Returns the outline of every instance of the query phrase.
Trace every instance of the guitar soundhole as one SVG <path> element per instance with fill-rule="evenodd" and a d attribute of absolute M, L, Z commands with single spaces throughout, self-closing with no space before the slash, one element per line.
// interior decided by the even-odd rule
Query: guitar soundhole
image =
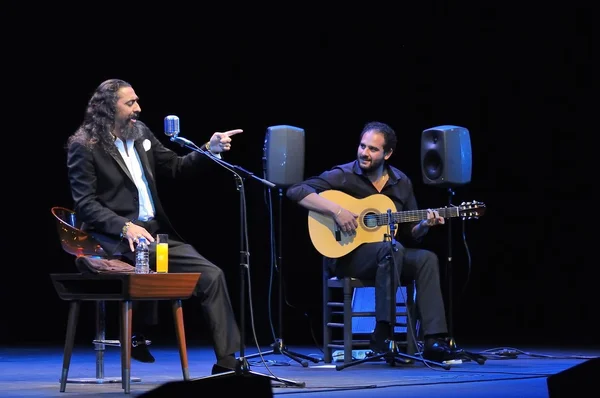
<path fill-rule="evenodd" d="M 369 212 L 364 215 L 363 220 L 365 227 L 370 228 L 374 228 L 378 226 L 378 214 L 371 212 Z"/>

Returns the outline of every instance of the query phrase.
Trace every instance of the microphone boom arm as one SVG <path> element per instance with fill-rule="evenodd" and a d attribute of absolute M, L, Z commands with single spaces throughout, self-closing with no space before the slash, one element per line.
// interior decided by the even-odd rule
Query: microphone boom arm
<path fill-rule="evenodd" d="M 228 170 L 235 174 L 236 177 L 241 179 L 241 176 L 236 172 L 238 171 L 245 175 L 246 177 L 250 177 L 272 188 L 276 186 L 275 184 L 265 179 L 261 178 L 257 176 L 253 173 L 239 166 L 231 164 L 216 156 L 211 152 L 203 149 L 199 147 L 191 141 L 182 137 L 175 135 L 170 138 L 170 140 L 182 146 L 202 154 L 223 167 Z"/>

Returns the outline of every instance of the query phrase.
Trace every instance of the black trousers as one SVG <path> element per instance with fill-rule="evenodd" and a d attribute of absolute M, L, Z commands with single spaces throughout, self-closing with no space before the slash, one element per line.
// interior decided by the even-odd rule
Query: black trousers
<path fill-rule="evenodd" d="M 240 332 L 234 314 L 223 271 L 217 266 L 198 253 L 191 245 L 169 238 L 169 273 L 202 273 L 193 295 L 199 298 L 204 315 L 209 328 L 215 354 L 218 359 L 237 352 L 240 347 Z M 136 305 L 133 318 L 136 326 L 144 324 L 155 324 L 157 316 L 157 302 L 143 302 L 135 302 Z M 149 245 L 151 269 L 155 269 L 156 259 L 156 244 Z M 125 249 L 124 255 L 133 265 L 135 253 Z M 155 236 L 154 228 L 147 228 L 150 233 Z"/>
<path fill-rule="evenodd" d="M 399 280 L 412 280 L 416 282 L 417 304 L 421 318 L 421 322 L 425 335 L 443 333 L 447 333 L 447 327 L 444 304 L 441 291 L 438 256 L 429 250 L 403 247 L 398 241 L 395 245 L 397 250 L 393 252 L 393 259 L 396 266 L 396 280 L 391 281 L 391 263 L 388 257 L 391 252 L 391 246 L 390 242 L 365 243 L 336 261 L 334 273 L 339 277 L 348 276 L 363 279 L 375 280 L 375 305 L 376 321 L 391 321 L 392 302 L 395 306 L 396 295 L 391 296 L 390 284 L 394 284 L 393 291 L 396 292 Z"/>

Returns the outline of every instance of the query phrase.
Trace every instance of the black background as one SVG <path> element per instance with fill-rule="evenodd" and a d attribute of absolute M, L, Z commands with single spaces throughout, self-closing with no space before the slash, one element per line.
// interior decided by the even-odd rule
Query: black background
<path fill-rule="evenodd" d="M 592 112 L 591 71 L 591 13 L 584 7 L 531 8 L 423 3 L 417 6 L 393 8 L 319 9 L 236 9 L 231 3 L 226 10 L 165 8 L 125 10 L 106 5 L 90 11 L 47 9 L 19 10 L 7 7 L 12 26 L 5 25 L 4 90 L 5 127 L 4 134 L 3 246 L 0 341 L 13 344 L 54 343 L 63 342 L 68 306 L 57 297 L 48 274 L 74 271 L 73 259 L 61 250 L 50 208 L 55 205 L 72 207 L 66 172 L 64 143 L 81 121 L 87 100 L 98 84 L 107 78 L 127 79 L 139 95 L 143 120 L 166 145 L 183 154 L 189 151 L 170 142 L 163 132 L 163 118 L 170 113 L 180 116 L 182 136 L 201 144 L 214 132 L 242 128 L 225 160 L 262 176 L 262 151 L 267 127 L 283 123 L 305 129 L 305 176 L 315 175 L 336 164 L 354 160 L 360 131 L 366 121 L 383 120 L 396 129 L 400 142 L 391 162 L 412 177 L 420 207 L 443 207 L 447 202 L 447 190 L 422 183 L 420 159 L 420 135 L 424 129 L 444 124 L 464 126 L 470 131 L 473 165 L 472 182 L 455 190 L 454 204 L 475 199 L 487 204 L 486 216 L 463 224 L 471 262 L 464 247 L 461 221 L 452 222 L 453 253 L 452 269 L 454 333 L 459 341 L 498 345 L 535 343 L 594 344 L 598 332 L 590 325 L 598 312 L 595 228 L 597 216 L 591 194 L 596 182 L 595 130 L 588 116 Z M 235 308 L 239 315 L 239 196 L 231 173 L 217 167 L 199 175 L 192 184 L 180 185 L 160 180 L 163 203 L 177 228 L 198 250 L 225 270 Z M 321 340 L 321 262 L 308 237 L 306 211 L 284 200 L 281 238 L 285 288 L 283 337 L 288 344 L 311 344 Z M 252 310 L 246 307 L 247 342 L 252 345 L 251 316 L 261 345 L 272 342 L 269 311 L 277 327 L 276 295 L 271 294 L 271 227 L 264 186 L 252 179 L 245 180 L 249 232 Z M 206 330 L 196 304 L 188 300 L 184 306 L 188 338 L 204 340 Z M 445 275 L 446 226 L 431 231 L 423 245 L 437 252 Z M 91 305 L 78 328 L 78 340 L 87 341 L 93 329 Z M 162 332 L 152 337 L 157 340 L 173 338 L 169 307 L 163 307 Z M 272 192 L 275 217 L 278 213 L 277 192 Z"/>

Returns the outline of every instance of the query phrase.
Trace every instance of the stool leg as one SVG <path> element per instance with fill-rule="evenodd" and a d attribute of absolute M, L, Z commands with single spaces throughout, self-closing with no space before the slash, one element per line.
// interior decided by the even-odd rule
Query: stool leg
<path fill-rule="evenodd" d="M 131 348 L 132 340 L 131 342 L 132 324 L 132 303 L 129 299 L 121 302 L 121 330 L 120 334 L 121 350 L 122 383 L 122 387 L 125 393 L 130 393 L 130 384 Z"/>
<path fill-rule="evenodd" d="M 105 341 L 105 315 L 106 317 L 105 301 L 96 301 L 96 341 Z M 104 358 L 105 344 L 95 344 L 96 358 L 96 379 L 104 379 Z"/>
<path fill-rule="evenodd" d="M 182 305 L 181 300 L 172 300 L 172 307 L 175 324 L 179 352 L 183 376 L 184 381 L 190 379 L 189 373 L 189 369 L 187 353 L 185 332 L 183 316 Z"/>
<path fill-rule="evenodd" d="M 74 340 L 76 329 L 80 306 L 80 301 L 71 301 L 70 306 L 68 319 L 67 332 L 65 342 L 63 360 L 63 366 L 61 374 L 60 385 L 60 392 L 65 392 L 68 375 L 73 348 L 74 344 Z"/>

